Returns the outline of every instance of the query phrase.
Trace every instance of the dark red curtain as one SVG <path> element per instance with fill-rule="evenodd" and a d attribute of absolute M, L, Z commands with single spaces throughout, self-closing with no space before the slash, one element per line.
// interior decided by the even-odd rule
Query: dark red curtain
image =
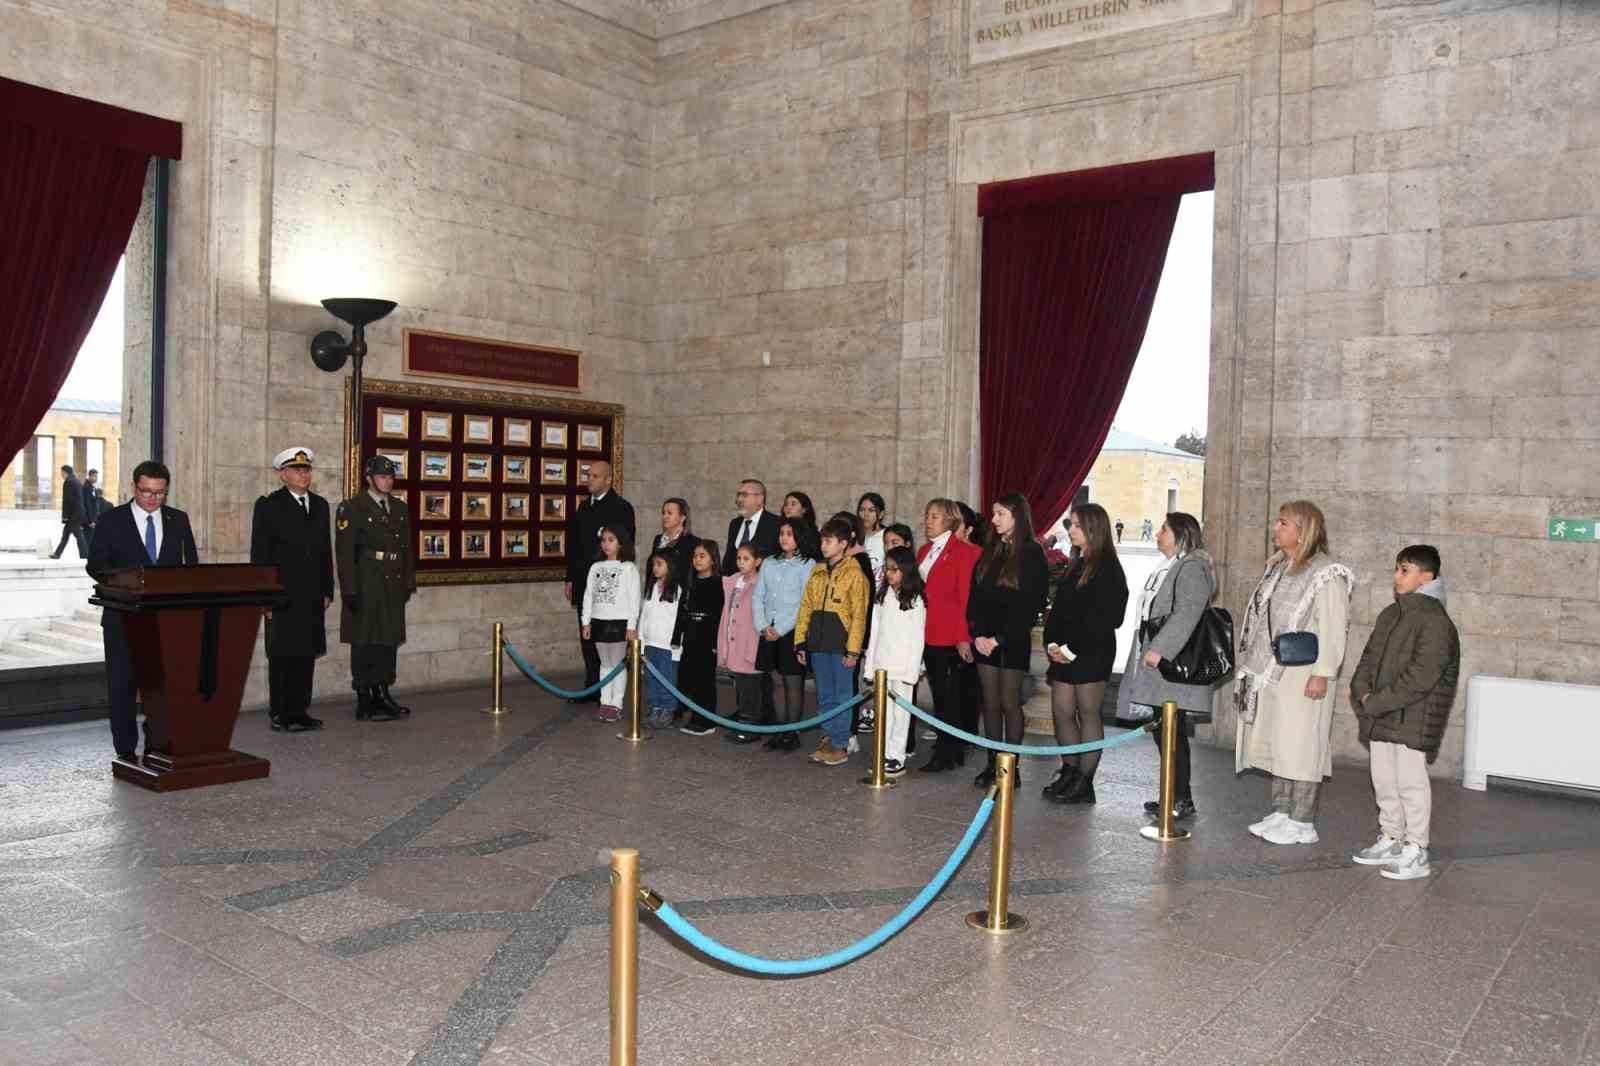
<path fill-rule="evenodd" d="M 94 320 L 126 246 L 139 208 L 147 166 L 152 154 L 177 156 L 180 126 L 0 78 L 0 298 L 0 395 L 4 395 L 7 417 L 0 426 L 0 455 L 7 466 L 27 441 L 57 395 Z"/>
<path fill-rule="evenodd" d="M 1025 495 L 1041 528 L 1063 512 L 1088 473 L 1110 429 L 1142 343 L 1182 194 L 1213 187 L 1210 155 L 991 185 L 980 190 L 980 214 L 984 214 L 980 325 L 980 476 L 983 501 L 1013 490 Z"/>

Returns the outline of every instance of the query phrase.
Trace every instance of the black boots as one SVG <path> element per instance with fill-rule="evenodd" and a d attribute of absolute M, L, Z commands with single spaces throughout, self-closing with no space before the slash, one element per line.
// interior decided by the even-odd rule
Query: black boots
<path fill-rule="evenodd" d="M 355 715 L 356 720 L 391 721 L 401 716 L 383 701 L 383 695 L 379 686 L 357 687 L 358 704 Z"/>
<path fill-rule="evenodd" d="M 377 688 L 379 702 L 396 717 L 408 717 L 411 713 L 411 708 L 400 704 L 392 698 L 389 685 L 382 685 Z"/>
<path fill-rule="evenodd" d="M 1055 801 L 1059 795 L 1063 795 L 1072 789 L 1078 778 L 1079 774 L 1075 766 L 1064 763 L 1061 770 L 1054 780 L 1042 789 L 1042 794 L 1045 799 Z"/>
<path fill-rule="evenodd" d="M 1063 773 L 1052 786 L 1047 787 L 1044 794 L 1048 801 L 1058 804 L 1094 804 L 1096 800 L 1093 785 L 1093 773 L 1086 775 L 1072 768 Z"/>
<path fill-rule="evenodd" d="M 974 787 L 981 789 L 987 789 L 994 785 L 996 778 L 996 760 L 992 753 L 989 757 L 986 769 L 980 772 L 973 780 Z M 1020 764 L 1014 768 L 1012 775 L 1012 783 L 1013 789 L 1020 788 L 1021 781 Z"/>

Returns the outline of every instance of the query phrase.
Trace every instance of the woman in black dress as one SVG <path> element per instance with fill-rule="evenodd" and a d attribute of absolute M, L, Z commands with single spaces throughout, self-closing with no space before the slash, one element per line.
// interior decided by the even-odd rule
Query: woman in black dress
<path fill-rule="evenodd" d="M 1043 549 L 1035 542 L 1030 508 L 1023 495 L 1012 493 L 1001 496 L 992 507 L 991 533 L 974 570 L 967 614 L 981 690 L 986 736 L 1013 744 L 1021 743 L 1024 728 L 1021 689 L 1031 656 L 1032 628 L 1048 592 L 1048 568 Z M 994 781 L 995 754 L 990 751 L 987 768 L 974 778 L 974 786 L 987 789 Z"/>
<path fill-rule="evenodd" d="M 715 541 L 698 539 L 691 552 L 691 570 L 681 602 L 676 641 L 682 649 L 677 681 L 683 694 L 707 710 L 715 712 L 717 707 L 716 665 L 716 639 L 724 601 L 724 588 L 718 565 L 720 558 L 719 547 Z M 715 724 L 698 714 L 691 713 L 680 728 L 680 732 L 695 736 L 707 736 L 715 731 Z"/>
<path fill-rule="evenodd" d="M 1123 621 L 1128 601 L 1127 581 L 1115 551 L 1111 523 L 1103 507 L 1090 503 L 1074 508 L 1068 530 L 1075 558 L 1059 582 L 1044 633 L 1049 659 L 1053 717 L 1057 744 L 1070 745 L 1102 739 L 1105 733 L 1099 713 L 1116 654 L 1116 631 Z M 1093 780 L 1101 755 L 1099 750 L 1063 757 L 1061 773 L 1044 791 L 1045 798 L 1057 803 L 1095 803 Z"/>

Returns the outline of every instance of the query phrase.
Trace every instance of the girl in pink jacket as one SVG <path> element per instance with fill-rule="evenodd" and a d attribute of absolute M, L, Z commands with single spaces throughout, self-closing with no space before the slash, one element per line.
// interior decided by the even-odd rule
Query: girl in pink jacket
<path fill-rule="evenodd" d="M 753 618 L 753 600 L 761 558 L 753 544 L 745 544 L 736 553 L 736 572 L 724 578 L 724 605 L 717 636 L 717 661 L 734 679 L 737 706 L 736 720 L 758 722 L 761 718 L 761 675 L 755 665 L 759 641 Z M 752 739 L 748 734 L 728 732 L 724 739 L 739 737 Z"/>

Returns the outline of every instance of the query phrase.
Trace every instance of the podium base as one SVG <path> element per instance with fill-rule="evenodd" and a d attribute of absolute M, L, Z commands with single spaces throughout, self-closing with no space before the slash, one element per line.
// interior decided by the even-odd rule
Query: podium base
<path fill-rule="evenodd" d="M 198 764 L 175 765 L 170 757 L 157 754 L 148 756 L 141 760 L 114 759 L 111 765 L 114 778 L 152 791 L 167 792 L 268 777 L 270 772 L 270 760 L 230 749 Z"/>

